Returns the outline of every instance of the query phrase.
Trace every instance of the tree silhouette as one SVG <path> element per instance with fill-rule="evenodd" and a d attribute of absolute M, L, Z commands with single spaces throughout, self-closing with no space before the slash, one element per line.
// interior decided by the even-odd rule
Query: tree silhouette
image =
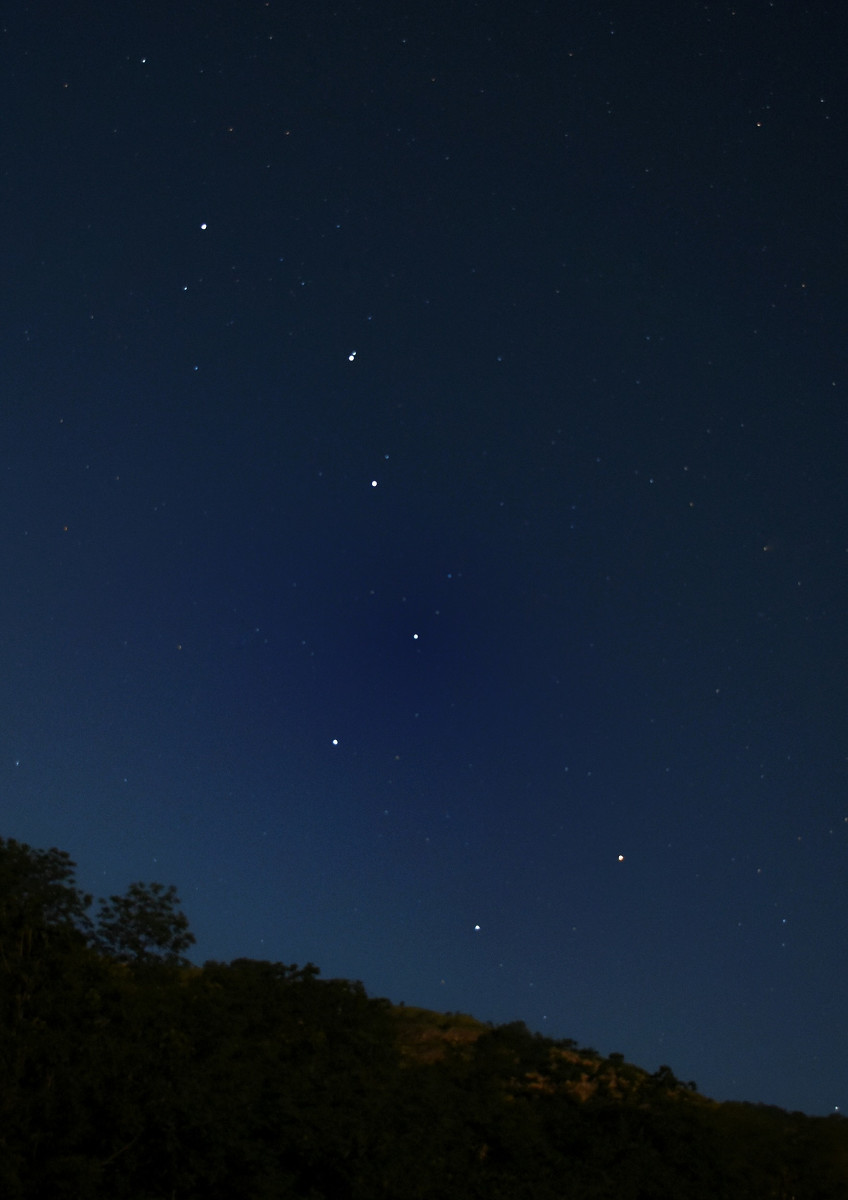
<path fill-rule="evenodd" d="M 75 885 L 75 865 L 66 852 L 55 848 L 40 850 L 11 838 L 0 838 L 0 929 L 7 934 L 36 928 L 45 929 L 85 930 L 90 926 L 86 912 L 92 898 L 83 892 Z"/>
<path fill-rule="evenodd" d="M 197 941 L 188 928 L 188 919 L 178 907 L 179 899 L 174 885 L 165 888 L 163 884 L 138 882 L 130 885 L 123 896 L 112 895 L 108 901 L 100 899 L 94 941 L 99 949 L 118 961 L 135 964 L 164 963 L 170 965 L 190 965 L 182 953 Z"/>

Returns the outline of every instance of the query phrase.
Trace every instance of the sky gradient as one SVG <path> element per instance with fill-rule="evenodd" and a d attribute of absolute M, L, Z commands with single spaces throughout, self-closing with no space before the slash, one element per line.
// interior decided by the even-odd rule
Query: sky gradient
<path fill-rule="evenodd" d="M 86 890 L 108 896 L 138 879 L 175 883 L 196 936 L 195 961 L 251 957 L 318 965 L 324 975 L 361 979 L 371 994 L 533 1028 L 696 1081 L 705 1093 L 824 1114 L 848 1105 L 848 741 L 848 500 L 846 496 L 846 15 L 835 5 L 653 3 L 648 16 L 623 4 L 307 4 L 222 0 L 214 4 L 26 5 L 6 17 L 0 42 L 4 90 L 0 459 L 5 586 L 0 594 L 0 834 L 69 851 Z"/>

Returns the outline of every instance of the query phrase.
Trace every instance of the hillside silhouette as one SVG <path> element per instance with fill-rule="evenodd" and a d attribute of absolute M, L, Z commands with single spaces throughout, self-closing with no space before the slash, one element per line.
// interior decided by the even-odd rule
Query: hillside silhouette
<path fill-rule="evenodd" d="M 101 903 L 96 917 L 88 916 L 92 900 L 77 888 L 68 854 L 0 838 L 0 1194 L 8 1200 L 175 1200 L 179 1198 L 275 1200 L 449 1200 L 453 1197 L 505 1200 L 719 1199 L 842 1200 L 848 1195 L 848 1123 L 841 1117 L 816 1118 L 759 1105 L 713 1102 L 664 1066 L 651 1074 L 623 1059 L 532 1033 L 520 1022 L 500 1025 L 371 998 L 359 982 L 321 978 L 318 968 L 244 959 L 193 967 L 182 954 L 194 942 L 174 888 L 139 883 Z"/>

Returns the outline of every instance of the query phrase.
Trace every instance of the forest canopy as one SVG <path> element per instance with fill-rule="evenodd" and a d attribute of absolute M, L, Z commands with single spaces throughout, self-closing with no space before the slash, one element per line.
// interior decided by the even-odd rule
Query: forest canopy
<path fill-rule="evenodd" d="M 751 1105 L 714 1103 L 676 1079 L 669 1066 L 650 1074 L 624 1060 L 531 1033 L 521 1022 L 492 1027 L 467 1016 L 435 1013 L 369 997 L 360 982 L 321 978 L 317 967 L 244 959 L 193 967 L 183 955 L 194 941 L 174 886 L 138 883 L 100 902 L 93 918 L 68 853 L 0 838 L 0 1193 L 8 1200 L 165 1200 L 170 1197 L 338 1200 L 448 1200 L 468 1197 L 539 1200 L 740 1196 L 832 1200 L 848 1195 L 848 1123 Z"/>

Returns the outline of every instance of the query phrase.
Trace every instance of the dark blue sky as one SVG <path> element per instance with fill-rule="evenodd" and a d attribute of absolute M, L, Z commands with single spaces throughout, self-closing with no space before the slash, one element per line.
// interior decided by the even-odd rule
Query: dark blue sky
<path fill-rule="evenodd" d="M 3 835 L 70 852 L 85 888 L 105 896 L 138 879 L 175 883 L 197 937 L 196 961 L 246 956 L 319 965 L 324 975 L 361 979 L 372 994 L 529 1026 L 695 1080 L 705 1093 L 824 1113 L 848 1104 L 848 941 L 846 353 L 846 96 L 842 7 L 783 3 L 595 5 L 217 2 L 212 4 L 22 4 L 1 30 L 4 107 L 0 448 L 5 585 L 0 594 L 0 812 Z"/>

